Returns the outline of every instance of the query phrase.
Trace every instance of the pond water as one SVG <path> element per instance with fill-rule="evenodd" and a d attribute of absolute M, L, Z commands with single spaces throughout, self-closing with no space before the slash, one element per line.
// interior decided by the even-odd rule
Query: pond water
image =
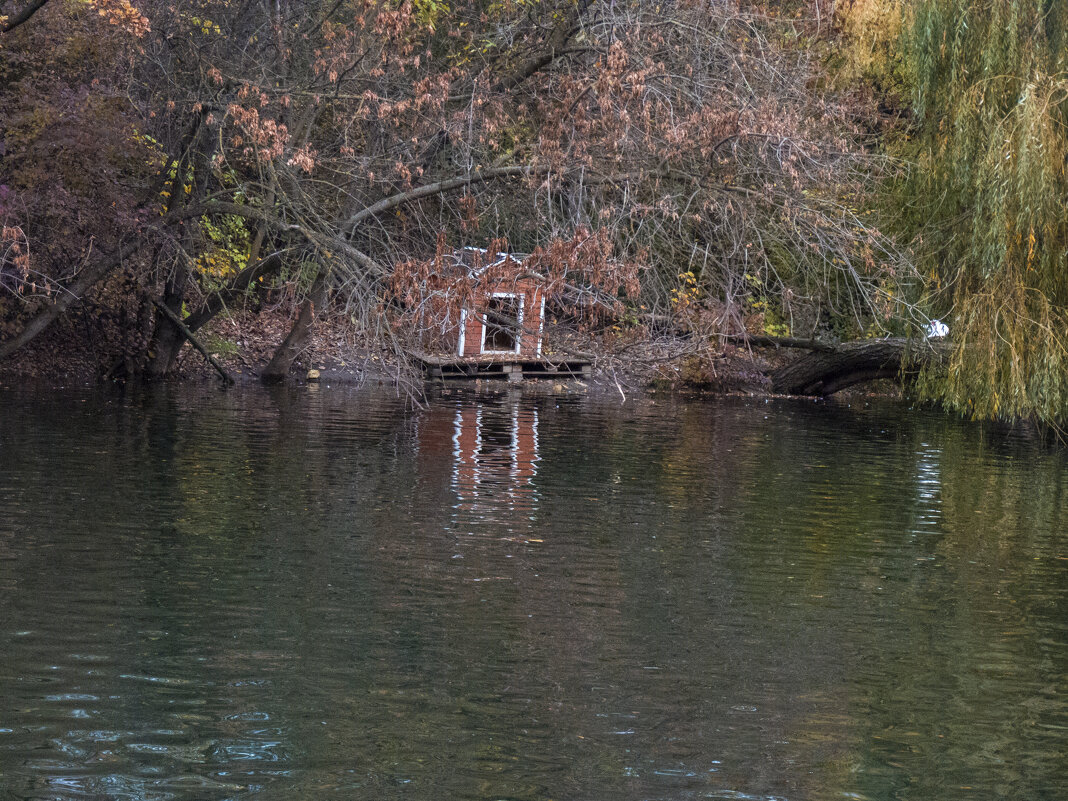
<path fill-rule="evenodd" d="M 1068 475 L 1065 451 L 905 406 L 720 400 L 706 402 L 449 395 L 415 411 L 387 392 L 319 387 L 267 390 L 155 389 L 124 394 L 0 390 L 0 799 L 277 800 L 418 799 L 776 799 L 1026 800 L 1067 799 Z"/>

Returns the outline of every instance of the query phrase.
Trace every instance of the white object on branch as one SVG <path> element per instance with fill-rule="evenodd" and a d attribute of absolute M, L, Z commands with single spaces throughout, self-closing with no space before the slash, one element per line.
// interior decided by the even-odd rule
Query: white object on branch
<path fill-rule="evenodd" d="M 931 320 L 927 328 L 927 338 L 932 339 L 938 339 L 948 337 L 949 329 L 948 325 L 939 320 Z"/>

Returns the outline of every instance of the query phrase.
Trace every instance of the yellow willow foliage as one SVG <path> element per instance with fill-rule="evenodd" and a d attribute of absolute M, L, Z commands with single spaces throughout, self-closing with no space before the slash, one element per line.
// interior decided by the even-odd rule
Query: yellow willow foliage
<path fill-rule="evenodd" d="M 836 7 L 835 20 L 841 35 L 836 43 L 835 52 L 831 59 L 831 65 L 839 80 L 847 85 L 859 79 L 867 81 L 883 90 L 896 91 L 902 83 L 903 60 L 898 45 L 902 32 L 904 0 L 847 0 Z"/>
<path fill-rule="evenodd" d="M 902 190 L 918 235 L 918 255 L 932 284 L 928 300 L 936 313 L 950 317 L 952 338 L 959 346 L 945 374 L 926 376 L 922 386 L 930 396 L 978 417 L 1033 417 L 1054 424 L 1068 419 L 1068 245 L 1068 175 L 1068 50 L 1068 3 L 1040 0 L 923 0 L 915 5 L 906 38 L 920 132 L 912 144 L 916 168 Z"/>

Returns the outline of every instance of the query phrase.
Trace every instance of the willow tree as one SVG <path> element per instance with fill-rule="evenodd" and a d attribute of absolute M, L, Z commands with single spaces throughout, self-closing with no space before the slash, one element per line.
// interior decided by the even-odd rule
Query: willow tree
<path fill-rule="evenodd" d="M 924 390 L 949 406 L 979 417 L 1030 417 L 1052 423 L 1068 420 L 1068 136 L 1068 8 L 1063 0 L 917 0 L 905 36 L 919 130 L 912 143 L 916 164 L 907 185 L 909 205 L 921 225 L 917 252 L 929 279 L 931 309 L 950 318 L 956 348 L 945 371 L 925 376 Z"/>

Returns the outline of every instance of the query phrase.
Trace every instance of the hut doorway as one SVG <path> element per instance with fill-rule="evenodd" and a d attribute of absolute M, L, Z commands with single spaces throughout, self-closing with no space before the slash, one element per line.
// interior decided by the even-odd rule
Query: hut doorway
<path fill-rule="evenodd" d="M 481 353 L 520 353 L 521 333 L 523 321 L 523 295 L 511 293 L 493 293 L 487 300 L 482 329 Z"/>

